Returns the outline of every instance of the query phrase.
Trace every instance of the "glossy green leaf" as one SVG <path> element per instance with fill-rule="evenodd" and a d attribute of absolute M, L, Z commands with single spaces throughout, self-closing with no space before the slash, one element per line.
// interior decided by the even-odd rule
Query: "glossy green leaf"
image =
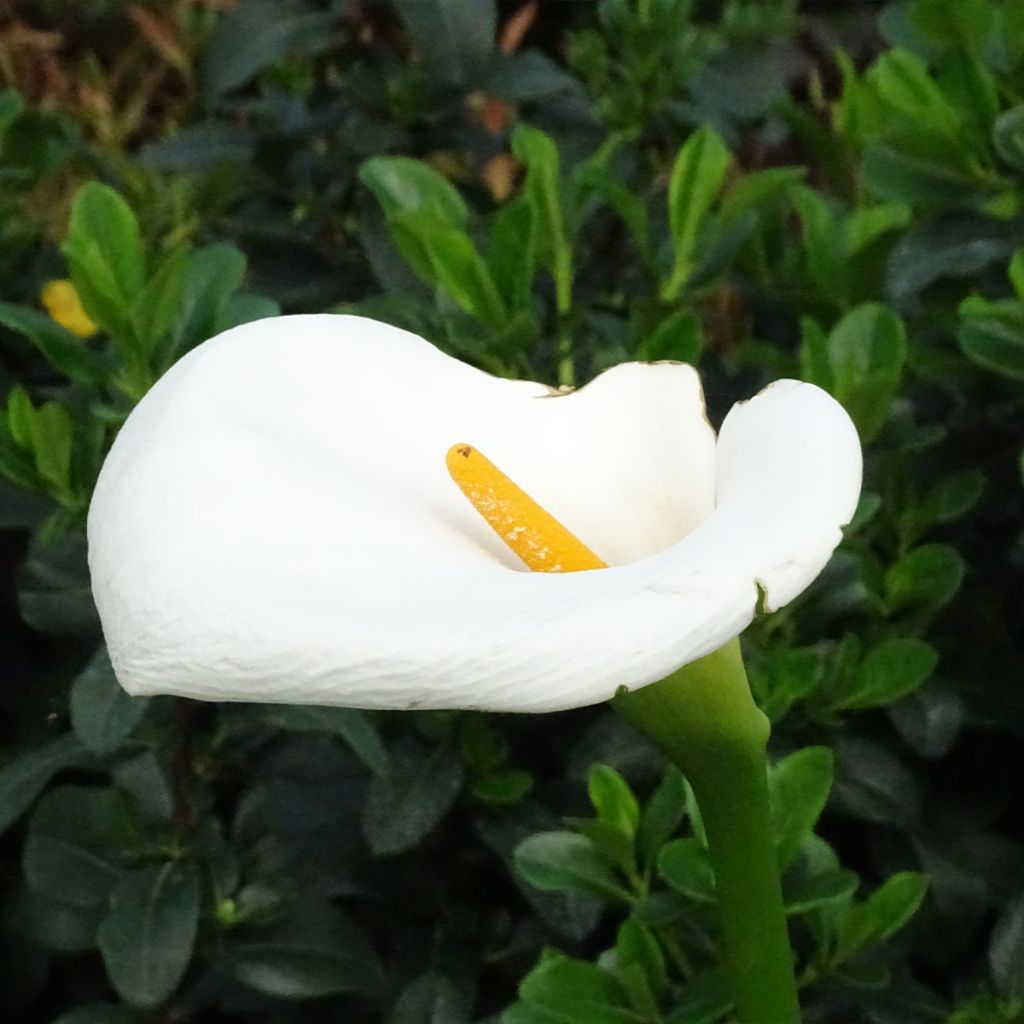
<path fill-rule="evenodd" d="M 688 310 L 678 310 L 665 317 L 641 343 L 641 355 L 645 361 L 671 360 L 685 362 L 696 365 L 699 361 L 705 342 L 703 329 L 699 316 Z"/>
<path fill-rule="evenodd" d="M 563 315 L 571 308 L 572 294 L 572 254 L 561 190 L 561 163 L 558 149 L 550 136 L 539 130 L 524 123 L 518 123 L 511 136 L 512 150 L 528 169 L 523 192 L 532 209 L 537 230 L 541 257 L 551 271 L 555 282 L 557 309 Z"/>
<path fill-rule="evenodd" d="M 766 653 L 766 657 L 750 665 L 748 671 L 752 687 L 762 710 L 773 721 L 782 717 L 793 704 L 810 696 L 821 686 L 824 676 L 824 660 L 820 651 L 814 648 L 779 648 Z"/>
<path fill-rule="evenodd" d="M 30 454 L 39 478 L 47 484 L 50 491 L 60 502 L 73 501 L 70 478 L 74 428 L 68 408 L 53 400 L 36 407 L 21 386 L 15 386 L 8 396 L 7 425 L 13 440 Z"/>
<path fill-rule="evenodd" d="M 975 307 L 961 306 L 961 314 L 970 313 L 962 317 L 957 333 L 957 339 L 964 353 L 974 362 L 988 370 L 1015 381 L 1024 380 L 1024 315 L 1019 315 L 1017 311 L 1005 312 L 998 310 L 983 313 Z"/>
<path fill-rule="evenodd" d="M 801 342 L 799 355 L 801 378 L 806 381 L 828 390 L 832 388 L 833 382 L 828 350 L 828 336 L 818 321 L 809 316 L 802 316 L 799 321 Z"/>
<path fill-rule="evenodd" d="M 110 982 L 123 1000 L 134 1006 L 149 1008 L 159 1005 L 175 990 L 191 960 L 199 920 L 200 892 L 198 875 L 192 866 L 168 862 L 137 869 L 124 877 L 113 892 L 110 912 L 100 926 L 98 936 L 100 949 Z"/>
<path fill-rule="evenodd" d="M 904 201 L 916 206 L 953 208 L 965 206 L 982 196 L 991 189 L 986 183 L 941 163 L 903 152 L 886 144 L 875 142 L 867 146 L 863 162 L 864 177 L 869 188 L 878 198 Z"/>
<path fill-rule="evenodd" d="M 132 210 L 116 191 L 98 182 L 89 182 L 75 196 L 68 231 L 61 248 L 68 260 L 72 279 L 84 307 L 93 320 L 128 347 L 132 342 L 131 309 L 144 284 L 145 264 L 138 223 Z"/>
<path fill-rule="evenodd" d="M 602 164 L 593 161 L 589 161 L 580 166 L 576 175 L 576 183 L 581 190 L 598 195 L 614 212 L 626 226 L 641 257 L 648 265 L 652 265 L 652 244 L 649 215 L 643 198 L 635 194 L 624 181 Z"/>
<path fill-rule="evenodd" d="M 833 393 L 848 411 L 864 441 L 870 441 L 878 434 L 888 417 L 890 406 L 899 386 L 906 357 L 906 334 L 902 320 L 893 310 L 879 304 L 869 303 L 857 307 L 845 316 L 832 330 L 827 341 L 828 360 L 833 380 Z"/>
<path fill-rule="evenodd" d="M 858 737 L 841 741 L 837 753 L 837 767 L 832 799 L 839 809 L 856 818 L 904 829 L 919 820 L 922 804 L 922 793 L 917 779 L 895 755 L 876 742 Z"/>
<path fill-rule="evenodd" d="M 396 240 L 403 252 L 416 251 L 426 263 L 426 279 L 438 285 L 465 311 L 492 327 L 499 328 L 508 320 L 508 312 L 488 266 L 467 234 L 432 213 L 422 212 L 401 212 L 391 216 L 389 223 Z"/>
<path fill-rule="evenodd" d="M 503 769 L 486 773 L 472 783 L 471 790 L 474 797 L 482 802 L 495 807 L 510 806 L 523 800 L 534 788 L 534 777 L 528 772 L 517 769 Z"/>
<path fill-rule="evenodd" d="M 635 1018 L 621 984 L 609 973 L 590 963 L 551 954 L 520 983 L 519 998 L 529 1007 L 548 1012 L 557 1020 L 569 1024 L 635 1024 Z"/>
<path fill-rule="evenodd" d="M 379 855 L 400 853 L 417 845 L 436 827 L 455 801 L 462 786 L 463 772 L 461 763 L 452 752 L 442 748 L 429 752 L 412 747 L 392 751 L 392 763 L 387 774 L 377 776 L 371 781 L 363 814 L 363 830 L 372 850 Z"/>
<path fill-rule="evenodd" d="M 33 749 L 5 765 L 0 771 L 0 833 L 25 812 L 54 776 L 63 769 L 87 763 L 89 759 L 88 752 L 76 735 L 68 733 L 63 736 Z"/>
<path fill-rule="evenodd" d="M 480 816 L 475 827 L 486 846 L 500 857 L 510 877 L 516 881 L 518 889 L 543 922 L 558 934 L 574 941 L 581 941 L 592 934 L 601 915 L 603 902 L 592 896 L 575 891 L 541 890 L 524 879 L 515 869 L 515 849 L 524 840 L 541 831 L 555 829 L 560 823 L 558 816 L 536 801 L 527 800 L 498 815 Z"/>
<path fill-rule="evenodd" d="M 319 733 L 338 736 L 345 742 L 368 769 L 377 775 L 386 775 L 390 766 L 389 754 L 372 719 L 366 712 L 351 708 L 319 707 L 299 705 L 268 705 L 261 709 L 261 716 L 268 724 L 289 732 L 308 733 Z"/>
<path fill-rule="evenodd" d="M 162 764 L 153 750 L 143 748 L 142 752 L 118 761 L 111 771 L 113 780 L 119 789 L 130 795 L 139 814 L 150 822 L 168 823 L 172 821 L 174 810 L 174 794 L 166 766 Z"/>
<path fill-rule="evenodd" d="M 29 885 L 48 897 L 77 907 L 88 908 L 105 906 L 113 889 L 121 878 L 125 856 L 119 845 L 123 814 L 116 791 L 110 788 L 63 786 L 49 791 L 36 807 L 30 820 L 23 856 L 24 873 Z"/>
<path fill-rule="evenodd" d="M 491 717 L 481 714 L 468 714 L 460 721 L 459 742 L 459 753 L 466 765 L 476 771 L 483 772 L 499 768 L 506 763 L 508 752 L 508 742 Z"/>
<path fill-rule="evenodd" d="M 578 818 L 570 817 L 565 819 L 565 823 L 581 835 L 587 838 L 601 858 L 630 877 L 636 874 L 636 857 L 632 835 L 612 823 L 592 818 Z"/>
<path fill-rule="evenodd" d="M 672 272 L 662 289 L 663 299 L 671 299 L 676 295 L 694 269 L 699 231 L 720 189 L 731 159 L 728 149 L 714 130 L 705 124 L 692 134 L 677 155 L 669 182 L 668 204 L 674 259 Z"/>
<path fill-rule="evenodd" d="M 917 55 L 898 47 L 884 53 L 876 62 L 868 74 L 868 79 L 884 100 L 912 123 L 926 123 L 930 130 L 938 132 L 950 139 L 957 138 L 961 123 L 959 112 L 949 101 L 929 73 L 926 63 Z"/>
<path fill-rule="evenodd" d="M 141 347 L 149 358 L 158 348 L 177 323 L 180 314 L 189 254 L 179 249 L 168 255 L 133 302 L 132 315 L 133 325 Z"/>
<path fill-rule="evenodd" d="M 603 958 L 600 965 L 607 970 L 612 970 L 620 984 L 626 992 L 627 998 L 634 1016 L 639 1016 L 643 1019 L 657 1019 L 660 1015 L 660 1007 L 642 966 L 636 962 L 620 963 L 614 951 Z"/>
<path fill-rule="evenodd" d="M 907 553 L 888 570 L 885 580 L 885 595 L 890 610 L 895 611 L 914 606 L 923 606 L 937 609 L 951 601 L 961 586 L 966 572 L 964 560 L 958 552 L 948 545 L 933 543 L 918 546 Z"/>
<path fill-rule="evenodd" d="M 521 198 L 505 204 L 492 220 L 487 257 L 488 267 L 508 309 L 514 312 L 530 308 L 537 247 L 535 212 L 533 206 Z"/>
<path fill-rule="evenodd" d="M 179 356 L 217 333 L 222 328 L 222 318 L 229 301 L 241 284 L 246 271 L 246 259 L 238 249 L 226 243 L 212 243 L 190 253 L 184 271 L 177 326 L 161 359 L 162 366 L 167 366 Z"/>
<path fill-rule="evenodd" d="M 686 287 L 696 293 L 710 286 L 730 269 L 747 240 L 753 235 L 758 224 L 757 214 L 752 210 L 748 210 L 727 223 L 719 216 L 715 218 L 714 227 L 709 227 L 707 245 L 699 247 L 695 266 L 692 273 L 685 281 Z"/>
<path fill-rule="evenodd" d="M 1024 170 L 1024 103 L 1005 111 L 997 118 L 993 127 L 993 143 L 1001 159 L 1018 171 Z"/>
<path fill-rule="evenodd" d="M 221 308 L 217 320 L 217 331 L 225 331 L 237 326 L 258 320 L 280 315 L 281 309 L 277 301 L 266 296 L 250 292 L 241 291 L 231 295 Z"/>
<path fill-rule="evenodd" d="M 1008 999 L 1024 1000 L 1024 897 L 1018 897 L 1002 910 L 992 932 L 988 953 L 988 959 L 992 976 L 996 989 L 1001 996 Z"/>
<path fill-rule="evenodd" d="M 6 133 L 10 127 L 24 112 L 26 108 L 25 101 L 15 89 L 8 88 L 0 91 L 0 147 L 2 147 Z"/>
<path fill-rule="evenodd" d="M 912 221 L 913 212 L 907 204 L 897 202 L 870 205 L 851 211 L 845 219 L 843 225 L 844 247 L 847 253 L 852 256 L 876 242 L 879 238 L 906 226 Z"/>
<path fill-rule="evenodd" d="M 636 834 L 636 844 L 642 863 L 646 866 L 654 866 L 661 848 L 677 831 L 686 813 L 686 786 L 681 772 L 673 765 L 668 765 L 660 783 L 643 808 Z"/>
<path fill-rule="evenodd" d="M 137 159 L 142 167 L 163 172 L 186 172 L 207 171 L 245 164 L 252 160 L 257 138 L 251 126 L 219 121 L 207 121 L 195 124 L 185 125 L 168 138 L 146 144 L 139 151 Z"/>
<path fill-rule="evenodd" d="M 835 958 L 840 962 L 866 946 L 883 941 L 902 929 L 916 912 L 927 892 L 929 883 L 927 877 L 920 873 L 906 871 L 892 875 L 863 902 L 852 907 L 841 922 L 838 943 Z"/>
<path fill-rule="evenodd" d="M 937 758 L 946 755 L 956 743 L 964 723 L 965 703 L 961 696 L 941 684 L 933 684 L 888 709 L 888 715 L 903 737 L 918 755 L 927 758 Z"/>
<path fill-rule="evenodd" d="M 837 870 L 802 878 L 790 883 L 783 881 L 783 892 L 786 916 L 795 916 L 811 912 L 827 904 L 840 903 L 850 898 L 858 888 L 859 880 L 854 871 L 844 870 Z"/>
<path fill-rule="evenodd" d="M 872 491 L 862 491 L 853 517 L 844 529 L 844 535 L 852 536 L 867 526 L 875 520 L 882 506 L 881 496 Z"/>
<path fill-rule="evenodd" d="M 419 160 L 402 156 L 381 156 L 369 159 L 360 166 L 358 174 L 360 181 L 372 192 L 387 218 L 403 213 L 429 213 L 450 225 L 464 227 L 468 218 L 468 210 L 460 194 L 448 180 L 431 166 Z"/>
<path fill-rule="evenodd" d="M 18 592 L 19 610 L 26 621 L 34 628 L 44 633 L 65 636 L 82 636 L 94 644 L 99 622 L 91 591 L 86 552 L 86 539 L 83 531 L 72 531 L 53 538 L 37 537 L 31 545 L 28 557 L 22 566 Z"/>
<path fill-rule="evenodd" d="M 73 729 L 86 747 L 98 756 L 114 753 L 130 735 L 145 714 L 148 704 L 147 698 L 130 696 L 117 683 L 105 645 L 101 645 L 88 665 L 72 684 L 70 704 Z"/>
<path fill-rule="evenodd" d="M 983 471 L 975 468 L 963 470 L 945 475 L 929 490 L 922 501 L 921 514 L 927 524 L 946 524 L 960 519 L 969 513 L 981 498 L 986 486 L 986 478 Z"/>
<path fill-rule="evenodd" d="M 372 993 L 378 990 L 382 979 L 379 961 L 362 931 L 348 915 L 330 903 L 309 903 L 278 924 L 266 929 L 247 929 L 237 932 L 225 943 L 222 962 L 224 970 L 232 977 L 259 992 L 282 999 L 301 1000 L 352 992 Z"/>
<path fill-rule="evenodd" d="M 35 464 L 34 456 L 17 442 L 12 435 L 9 419 L 10 415 L 10 405 L 5 416 L 0 413 L 0 473 L 9 483 L 7 488 L 8 494 L 15 488 L 19 498 L 43 490 Z M 48 501 L 39 495 L 36 515 L 41 518 L 50 512 Z M 21 525 L 15 515 L 15 522 L 11 525 Z"/>
<path fill-rule="evenodd" d="M 801 182 L 807 176 L 807 169 L 799 166 L 790 167 L 774 167 L 746 173 L 735 183 L 730 186 L 721 203 L 721 214 L 723 221 L 728 222 L 733 220 L 749 210 L 755 210 L 789 192 L 792 186 Z"/>
<path fill-rule="evenodd" d="M 867 959 L 847 963 L 835 969 L 836 979 L 849 988 L 870 992 L 882 992 L 890 986 L 892 981 L 892 973 L 887 964 Z"/>
<path fill-rule="evenodd" d="M 711 903 L 716 901 L 714 872 L 708 851 L 695 837 L 688 837 L 667 842 L 662 848 L 658 860 L 658 874 L 673 889 L 698 902 Z"/>
<path fill-rule="evenodd" d="M 712 969 L 698 974 L 688 981 L 674 1010 L 666 1019 L 666 1024 L 715 1024 L 732 1008 L 733 1002 L 731 987 L 724 971 L 720 969 Z"/>
<path fill-rule="evenodd" d="M 26 391 L 19 385 L 15 385 L 11 390 L 8 396 L 6 415 L 7 425 L 12 439 L 20 446 L 34 453 L 34 427 L 35 409 Z"/>
<path fill-rule="evenodd" d="M 836 706 L 846 710 L 860 710 L 888 705 L 913 693 L 929 679 L 938 663 L 938 653 L 930 643 L 911 637 L 899 637 L 883 641 L 869 651 L 862 664 L 853 688 L 842 695 Z"/>
<path fill-rule="evenodd" d="M 1015 252 L 1011 260 L 1008 270 L 1008 276 L 1013 286 L 1017 298 L 1024 302 L 1024 247 Z"/>
<path fill-rule="evenodd" d="M 607 862 L 599 855 L 591 841 L 585 836 L 570 832 L 553 832 L 538 832 L 516 846 L 514 858 L 516 872 L 531 885 L 544 891 L 575 892 L 606 899 L 625 900 L 630 899 Z"/>
<path fill-rule="evenodd" d="M 835 303 L 842 304 L 845 298 L 846 278 L 846 265 L 849 253 L 843 224 L 838 219 L 837 212 L 829 198 L 809 186 L 799 185 L 791 188 L 790 197 L 799 218 L 804 243 L 806 268 L 811 279 L 824 294 Z"/>
<path fill-rule="evenodd" d="M 926 298 L 929 290 L 947 280 L 972 279 L 989 267 L 1003 264 L 1012 255 L 1014 239 L 1000 226 L 989 220 L 968 214 L 951 215 L 913 223 L 890 252 L 886 274 L 886 288 L 893 302 L 912 309 L 914 303 Z"/>
<path fill-rule="evenodd" d="M 606 765 L 595 765 L 588 774 L 588 793 L 590 800 L 596 811 L 598 819 L 628 836 L 635 834 L 639 820 L 639 804 L 629 785 L 616 770 Z"/>
<path fill-rule="evenodd" d="M 981 49 L 992 26 L 992 10 L 986 0 L 964 0 L 952 5 L 943 0 L 913 0 L 910 6 L 910 16 L 913 26 L 929 38 L 947 46 L 962 46 L 973 49 Z"/>
<path fill-rule="evenodd" d="M 862 77 L 850 55 L 842 50 L 837 50 L 835 54 L 842 80 L 841 93 L 833 108 L 835 129 L 842 139 L 858 151 L 862 150 L 866 141 L 876 136 L 887 120 L 887 112 L 881 99 Z"/>
<path fill-rule="evenodd" d="M 441 81 L 465 87 L 480 81 L 494 48 L 497 29 L 497 9 L 494 0 L 396 0 L 396 6 L 410 33 L 425 56 L 432 75 Z"/>
<path fill-rule="evenodd" d="M 36 889 L 25 887 L 14 895 L 9 904 L 9 912 L 21 919 L 26 930 L 30 932 L 41 948 L 51 953 L 61 954 L 89 952 L 94 950 L 96 945 L 96 930 L 105 908 L 101 903 L 88 906 L 74 905 L 52 898 Z"/>
<path fill-rule="evenodd" d="M 969 145 L 982 149 L 986 148 L 1000 110 L 999 81 L 986 62 L 973 53 L 958 52 L 947 55 L 938 71 L 939 84 L 965 123 L 965 139 Z"/>
<path fill-rule="evenodd" d="M 58 401 L 47 402 L 36 408 L 33 426 L 33 441 L 37 469 L 42 477 L 54 486 L 57 495 L 69 495 L 71 488 L 71 468 L 74 427 L 69 410 Z"/>
<path fill-rule="evenodd" d="M 665 958 L 660 945 L 651 929 L 635 917 L 631 916 L 620 925 L 616 938 L 615 949 L 616 962 L 620 967 L 633 964 L 640 968 L 646 983 L 646 987 L 656 1001 L 662 995 L 667 982 L 667 972 Z"/>
<path fill-rule="evenodd" d="M 769 786 L 777 854 L 781 868 L 789 864 L 806 838 L 812 831 L 827 801 L 833 781 L 834 767 L 832 751 L 825 747 L 814 746 L 801 749 L 774 764 L 769 774 Z"/>
<path fill-rule="evenodd" d="M 222 17 L 204 52 L 201 67 L 204 94 L 209 102 L 242 85 L 263 69 L 283 59 L 294 46 L 322 41 L 329 34 L 332 20 L 329 15 L 313 12 L 287 0 L 243 0 Z"/>
<path fill-rule="evenodd" d="M 445 975 L 430 973 L 419 976 L 409 983 L 400 994 L 386 1024 L 468 1024 L 471 1014 L 471 1002 L 465 990 L 456 986 Z"/>

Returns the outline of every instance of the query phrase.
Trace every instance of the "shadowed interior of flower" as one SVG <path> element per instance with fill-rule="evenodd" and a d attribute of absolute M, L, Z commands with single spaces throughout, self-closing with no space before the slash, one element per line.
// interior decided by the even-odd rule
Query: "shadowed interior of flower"
<path fill-rule="evenodd" d="M 471 504 L 504 543 L 534 572 L 564 573 L 607 568 L 608 564 L 596 554 L 473 446 L 458 443 L 447 452 L 446 462 L 450 475 Z"/>

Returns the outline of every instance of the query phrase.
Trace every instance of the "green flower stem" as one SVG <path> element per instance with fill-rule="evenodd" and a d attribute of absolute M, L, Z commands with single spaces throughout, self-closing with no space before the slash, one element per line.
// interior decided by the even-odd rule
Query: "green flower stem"
<path fill-rule="evenodd" d="M 769 805 L 766 752 L 769 724 L 751 697 L 738 641 L 734 641 L 660 682 L 616 697 L 613 706 L 638 730 L 653 740 L 683 771 L 692 785 L 702 815 L 715 872 L 727 971 L 732 985 L 739 1024 L 799 1024 L 800 1016 L 793 960 L 785 919 Z"/>

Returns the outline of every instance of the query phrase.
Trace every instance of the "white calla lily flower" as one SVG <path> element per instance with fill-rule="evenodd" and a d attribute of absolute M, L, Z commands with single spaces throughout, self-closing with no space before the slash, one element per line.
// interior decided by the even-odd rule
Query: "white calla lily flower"
<path fill-rule="evenodd" d="M 229 330 L 189 353 L 161 379 L 128 418 L 102 470 L 88 517 L 89 557 L 94 594 L 117 678 L 129 693 L 377 708 L 463 708 L 539 712 L 587 705 L 656 681 L 726 643 L 751 622 L 762 591 L 769 610 L 790 602 L 820 573 L 853 513 L 861 483 L 861 451 L 855 427 L 838 403 L 814 385 L 781 380 L 730 411 L 717 438 L 706 418 L 700 380 L 690 365 L 669 363 L 618 365 L 575 393 L 556 393 L 541 384 L 499 379 L 455 360 L 413 334 L 369 319 L 314 314 L 263 320 Z M 499 540 L 450 478 L 444 459 L 452 444 L 473 444 L 610 566 L 585 572 L 530 572 Z"/>

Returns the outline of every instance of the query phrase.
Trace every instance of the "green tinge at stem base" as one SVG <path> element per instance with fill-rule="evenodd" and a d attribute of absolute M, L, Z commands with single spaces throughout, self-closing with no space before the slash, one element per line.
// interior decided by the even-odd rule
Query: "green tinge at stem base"
<path fill-rule="evenodd" d="M 688 777 L 702 815 L 715 872 L 727 974 L 731 982 L 739 1024 L 799 1024 L 800 1016 L 793 960 L 786 924 L 769 804 L 766 751 L 770 725 L 751 697 L 738 639 L 684 667 L 662 681 L 615 697 L 612 705 L 630 723 L 659 746 Z"/>

